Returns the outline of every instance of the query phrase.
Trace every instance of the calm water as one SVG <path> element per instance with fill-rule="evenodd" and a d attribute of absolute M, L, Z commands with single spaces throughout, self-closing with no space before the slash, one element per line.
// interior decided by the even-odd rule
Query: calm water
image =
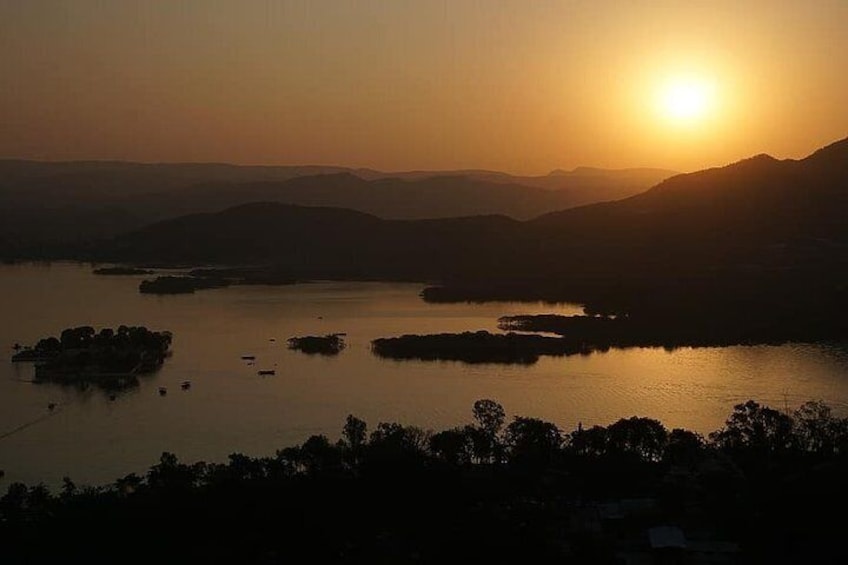
<path fill-rule="evenodd" d="M 808 399 L 824 399 L 842 414 L 848 413 L 848 352 L 841 347 L 800 345 L 667 350 L 635 349 L 566 358 L 544 358 L 532 367 L 384 361 L 370 355 L 369 343 L 372 338 L 410 333 L 495 329 L 498 316 L 523 313 L 578 313 L 577 306 L 533 304 L 427 305 L 418 298 L 421 285 L 372 283 L 318 283 L 281 287 L 235 287 L 182 296 L 150 296 L 137 293 L 138 277 L 92 276 L 90 266 L 73 264 L 0 266 L 0 343 L 10 357 L 12 343 L 31 344 L 66 327 L 136 325 L 174 332 L 173 355 L 158 374 L 142 377 L 141 386 L 110 400 L 101 392 L 33 384 L 31 365 L 0 362 L 0 469 L 7 471 L 0 492 L 12 481 L 57 483 L 66 475 L 83 484 L 103 484 L 131 472 L 143 473 L 167 449 L 186 461 L 222 461 L 232 452 L 266 456 L 319 432 L 338 439 L 346 415 L 353 413 L 373 425 L 390 420 L 438 430 L 469 422 L 473 400 L 490 397 L 502 403 L 509 415 L 527 415 L 550 420 L 569 432 L 578 425 L 608 424 L 621 417 L 637 415 L 659 418 L 669 427 L 685 427 L 705 433 L 720 427 L 735 403 L 751 398 L 778 407 L 794 407 Z M 312 357 L 285 349 L 285 340 L 293 335 L 347 332 L 348 348 L 337 358 Z M 256 370 L 274 368 L 276 376 L 259 377 Z M 240 359 L 245 353 L 257 356 L 253 367 Z M 192 390 L 180 391 L 180 382 L 191 379 Z M 159 386 L 168 386 L 168 396 L 158 396 Z M 50 401 L 59 405 L 52 414 L 46 409 Z"/>

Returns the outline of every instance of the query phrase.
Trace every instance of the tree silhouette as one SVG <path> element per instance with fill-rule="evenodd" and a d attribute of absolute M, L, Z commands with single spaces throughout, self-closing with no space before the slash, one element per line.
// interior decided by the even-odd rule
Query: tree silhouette
<path fill-rule="evenodd" d="M 430 437 L 429 444 L 430 452 L 435 456 L 453 465 L 466 465 L 471 463 L 472 457 L 475 452 L 473 440 L 468 428 L 455 428 L 436 433 Z"/>
<path fill-rule="evenodd" d="M 794 426 L 794 436 L 798 448 L 806 452 L 821 455 L 832 455 L 840 451 L 840 447 L 844 447 L 848 438 L 848 420 L 833 416 L 831 408 L 820 401 L 809 401 L 800 406 L 793 414 Z"/>
<path fill-rule="evenodd" d="M 505 438 L 511 461 L 519 463 L 534 465 L 546 465 L 553 461 L 563 442 L 562 436 L 558 428 L 553 424 L 536 418 L 522 417 L 517 416 L 507 427 L 505 431 Z"/>
<path fill-rule="evenodd" d="M 668 438 L 668 433 L 662 424 L 658 421 L 653 419 L 640 417 L 633 417 L 619 420 L 607 428 L 608 440 L 608 450 L 615 453 L 636 455 L 641 459 L 647 461 L 658 461 L 662 458 Z"/>
<path fill-rule="evenodd" d="M 348 415 L 342 433 L 342 438 L 348 448 L 355 452 L 360 450 L 365 443 L 367 438 L 367 426 L 366 422 L 352 415 Z"/>
<path fill-rule="evenodd" d="M 475 446 L 474 450 L 479 460 L 499 462 L 502 458 L 502 445 L 498 436 L 504 424 L 505 418 L 505 411 L 499 403 L 489 399 L 482 399 L 475 402 L 472 409 L 473 416 L 477 424 L 478 434 L 474 434 L 472 440 Z"/>
<path fill-rule="evenodd" d="M 710 440 L 720 448 L 735 451 L 746 450 L 757 454 L 778 453 L 784 452 L 792 447 L 793 439 L 793 421 L 791 417 L 776 410 L 762 406 L 752 400 L 736 405 L 732 414 L 727 420 L 724 428 L 710 434 Z"/>

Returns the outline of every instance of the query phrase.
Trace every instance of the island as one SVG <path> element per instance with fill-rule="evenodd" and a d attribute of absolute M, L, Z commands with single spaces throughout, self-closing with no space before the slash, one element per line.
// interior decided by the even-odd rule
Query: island
<path fill-rule="evenodd" d="M 146 269 L 130 267 L 109 267 L 97 268 L 93 270 L 93 274 L 100 275 L 146 275 L 153 274 L 154 271 Z"/>
<path fill-rule="evenodd" d="M 798 324 L 799 328 L 793 328 L 779 315 L 748 320 L 742 314 L 730 315 L 719 312 L 712 316 L 701 316 L 691 320 L 676 313 L 660 313 L 633 315 L 576 315 L 568 316 L 549 314 L 506 316 L 499 318 L 498 327 L 503 330 L 554 334 L 594 350 L 605 351 L 611 348 L 650 347 L 662 347 L 670 350 L 679 347 L 717 347 L 760 344 L 777 345 L 789 342 L 806 342 L 824 338 L 823 330 Z"/>
<path fill-rule="evenodd" d="M 103 328 L 99 332 L 89 325 L 62 330 L 59 338 L 53 337 L 42 338 L 34 347 L 23 347 L 11 357 L 13 362 L 35 362 L 35 382 L 48 382 L 85 387 L 91 384 L 107 390 L 113 390 L 136 386 L 138 382 L 137 375 L 151 373 L 159 369 L 169 354 L 172 335 L 169 331 L 151 331 L 144 327 L 120 325 L 117 329 Z"/>
<path fill-rule="evenodd" d="M 469 363 L 522 364 L 529 365 L 537 362 L 540 356 L 564 356 L 638 347 L 660 347 L 670 350 L 680 347 L 719 347 L 762 344 L 778 345 L 789 342 L 801 343 L 813 341 L 813 328 L 800 324 L 798 331 L 787 331 L 787 325 L 775 320 L 770 326 L 755 320 L 743 320 L 738 316 L 717 315 L 711 318 L 699 318 L 698 324 L 678 316 L 580 315 L 570 316 L 543 314 L 507 316 L 498 319 L 498 328 L 508 333 L 498 334 L 485 331 L 404 336 L 375 339 L 372 343 L 372 351 L 379 357 L 400 360 L 415 360 L 428 361 L 443 360 Z M 825 333 L 816 336 L 823 340 Z"/>
<path fill-rule="evenodd" d="M 152 280 L 147 280 L 141 281 L 139 288 L 139 292 L 143 294 L 189 294 L 193 293 L 197 290 L 228 287 L 232 281 L 220 278 L 203 278 L 188 276 L 169 276 L 159 276 Z"/>
<path fill-rule="evenodd" d="M 489 363 L 530 365 L 536 363 L 541 355 L 558 356 L 570 355 L 592 352 L 581 344 L 565 338 L 515 333 L 496 334 L 485 331 L 454 333 L 446 333 L 423 335 L 404 335 L 399 337 L 379 338 L 372 341 L 372 352 L 379 357 L 400 360 L 413 360 L 432 361 L 436 360 L 459 361 L 471 364 Z"/>
<path fill-rule="evenodd" d="M 293 337 L 288 339 L 287 344 L 289 349 L 300 351 L 307 354 L 318 354 L 328 356 L 338 355 L 346 346 L 345 342 L 343 338 L 344 334 L 337 333 L 320 336 L 311 336 Z"/>

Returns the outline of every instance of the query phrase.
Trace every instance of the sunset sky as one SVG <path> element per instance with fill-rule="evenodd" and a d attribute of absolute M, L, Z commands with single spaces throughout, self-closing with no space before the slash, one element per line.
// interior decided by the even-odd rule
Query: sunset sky
<path fill-rule="evenodd" d="M 686 171 L 723 164 L 764 151 L 780 158 L 798 158 L 848 134 L 848 2 L 844 0 L 756 1 L 374 0 L 183 1 L 1 0 L 0 11 L 0 158 L 65 159 L 114 159 L 144 161 L 218 161 L 249 164 L 331 164 L 387 170 L 485 168 L 532 175 L 582 165 L 616 168 L 648 166 Z"/>

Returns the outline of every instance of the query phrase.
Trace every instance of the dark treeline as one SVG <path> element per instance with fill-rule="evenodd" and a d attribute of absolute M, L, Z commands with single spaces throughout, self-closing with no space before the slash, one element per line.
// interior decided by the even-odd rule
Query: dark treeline
<path fill-rule="evenodd" d="M 67 478 L 59 494 L 39 485 L 12 484 L 0 502 L 0 539 L 5 563 L 44 563 L 57 560 L 205 563 L 282 563 L 307 554 L 313 562 L 469 563 L 618 563 L 639 558 L 664 562 L 759 563 L 839 563 L 848 558 L 841 521 L 833 517 L 848 501 L 848 420 L 836 416 L 822 402 L 810 402 L 788 414 L 750 401 L 737 405 L 723 427 L 706 437 L 683 429 L 668 430 L 659 421 L 639 416 L 565 433 L 550 422 L 519 416 L 507 423 L 503 407 L 489 399 L 474 403 L 472 424 L 435 433 L 395 423 L 379 423 L 371 432 L 364 421 L 349 415 L 337 443 L 320 434 L 266 458 L 232 454 L 227 463 L 183 463 L 168 452 L 144 475 L 131 474 L 103 487 L 79 487 Z M 659 525 L 677 528 L 686 535 L 686 549 L 651 551 L 647 530 Z"/>

